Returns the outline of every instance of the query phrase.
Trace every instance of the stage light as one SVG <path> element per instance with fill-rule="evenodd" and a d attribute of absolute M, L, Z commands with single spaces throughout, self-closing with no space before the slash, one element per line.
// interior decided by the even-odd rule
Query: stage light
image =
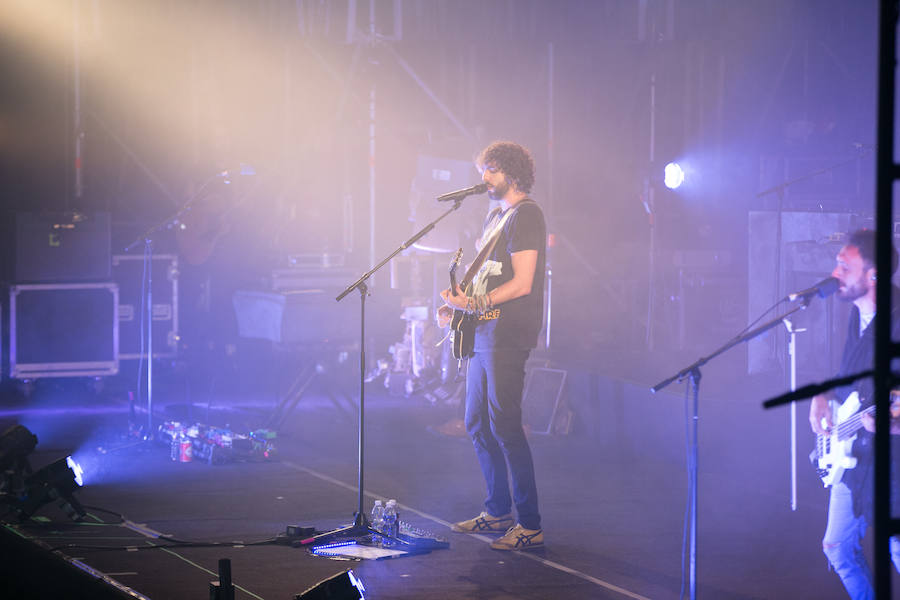
<path fill-rule="evenodd" d="M 80 520 L 86 516 L 86 512 L 82 506 L 72 494 L 81 486 L 81 468 L 70 456 L 58 460 L 40 469 L 24 480 L 25 490 L 18 503 L 17 509 L 20 519 L 30 518 L 37 510 L 47 504 L 59 499 L 59 505 L 72 520 Z"/>
<path fill-rule="evenodd" d="M 74 480 L 78 487 L 83 487 L 84 483 L 83 478 L 83 474 L 84 472 L 81 466 L 70 456 L 66 457 L 66 462 L 67 466 L 71 469 L 74 475 Z"/>
<path fill-rule="evenodd" d="M 6 429 L 0 436 L 0 473 L 12 469 L 19 472 L 27 465 L 26 458 L 34 449 L 38 443 L 37 436 L 22 425 L 15 425 Z"/>
<path fill-rule="evenodd" d="M 681 186 L 685 179 L 685 173 L 681 166 L 676 162 L 669 162 L 664 169 L 664 183 L 667 188 L 674 190 Z"/>
<path fill-rule="evenodd" d="M 320 582 L 304 592 L 294 596 L 294 600 L 365 600 L 365 587 L 352 571 L 350 569 Z"/>

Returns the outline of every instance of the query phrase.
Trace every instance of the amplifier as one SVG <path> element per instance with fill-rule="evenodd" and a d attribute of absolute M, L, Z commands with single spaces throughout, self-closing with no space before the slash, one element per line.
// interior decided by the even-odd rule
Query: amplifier
<path fill-rule="evenodd" d="M 41 283 L 91 281 L 108 281 L 110 277 L 111 242 L 109 213 L 100 212 L 89 215 L 78 213 L 32 213 L 21 212 L 15 213 L 11 262 L 10 280 L 19 283 Z"/>
<path fill-rule="evenodd" d="M 358 321 L 354 318 L 348 318 L 347 306 L 335 302 L 335 290 L 307 289 L 284 293 L 276 293 L 256 291 L 235 291 L 233 301 L 240 337 L 262 339 L 285 344 L 307 343 L 311 344 L 350 341 L 358 338 Z M 353 317 L 358 315 L 351 310 Z"/>
<path fill-rule="evenodd" d="M 91 284 L 51 284 L 17 285 L 9 287 L 10 377 L 15 378 L 61 377 L 115 375 L 118 371 L 118 322 L 117 318 L 118 288 L 115 283 L 95 283 Z"/>

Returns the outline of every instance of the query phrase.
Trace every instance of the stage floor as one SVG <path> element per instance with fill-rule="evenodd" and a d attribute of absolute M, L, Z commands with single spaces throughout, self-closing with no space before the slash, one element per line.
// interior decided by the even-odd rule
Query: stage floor
<path fill-rule="evenodd" d="M 357 423 L 350 404 L 343 410 L 314 389 L 287 415 L 277 441 L 277 457 L 263 462 L 239 461 L 218 465 L 172 461 L 167 445 L 134 443 L 126 436 L 130 414 L 126 396 L 73 392 L 62 382 L 37 389 L 28 399 L 9 397 L 2 408 L 2 427 L 21 422 L 40 437 L 31 459 L 36 468 L 70 452 L 84 462 L 86 485 L 75 493 L 90 515 L 83 525 L 72 523 L 52 504 L 37 512 L 38 519 L 15 528 L 150 598 L 171 600 L 206 598 L 220 558 L 230 558 L 237 598 L 291 598 L 319 581 L 352 567 L 372 599 L 441 599 L 678 598 L 687 582 L 684 527 L 686 492 L 684 405 L 680 389 L 652 396 L 646 387 L 587 373 L 570 373 L 566 396 L 576 413 L 569 435 L 531 435 L 547 547 L 526 553 L 505 553 L 489 549 L 490 537 L 450 533 L 449 523 L 479 513 L 484 489 L 469 439 L 438 434 L 434 429 L 458 414 L 456 407 L 391 394 L 377 382 L 366 389 L 364 510 L 369 511 L 375 498 L 397 498 L 402 520 L 450 541 L 450 548 L 391 560 L 337 561 L 311 555 L 307 549 L 266 543 L 293 524 L 325 531 L 352 522 L 357 503 Z M 804 459 L 801 463 L 798 511 L 790 510 L 786 412 L 763 413 L 752 390 L 742 389 L 732 396 L 703 398 L 699 481 L 698 596 L 722 600 L 760 598 L 844 598 L 842 588 L 820 552 L 827 496 Z M 157 420 L 197 421 L 247 431 L 262 426 L 275 408 L 272 399 L 232 394 L 208 404 L 189 404 L 171 387 L 156 397 Z M 176 544 L 154 537 L 160 533 L 191 544 Z"/>

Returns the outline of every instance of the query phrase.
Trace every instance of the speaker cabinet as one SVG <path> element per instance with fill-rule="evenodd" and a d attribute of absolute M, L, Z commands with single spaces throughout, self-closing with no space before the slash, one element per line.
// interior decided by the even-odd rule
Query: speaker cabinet
<path fill-rule="evenodd" d="M 112 375 L 118 373 L 118 287 L 113 283 L 91 284 L 40 284 L 11 286 L 9 292 L 10 324 L 10 376 L 14 378 L 93 376 Z"/>
<path fill-rule="evenodd" d="M 14 219 L 13 244 L 11 259 L 12 267 L 7 275 L 9 280 L 19 283 L 43 283 L 105 281 L 110 279 L 111 242 L 110 225 L 110 214 L 102 212 L 89 215 L 74 213 L 16 213 Z"/>

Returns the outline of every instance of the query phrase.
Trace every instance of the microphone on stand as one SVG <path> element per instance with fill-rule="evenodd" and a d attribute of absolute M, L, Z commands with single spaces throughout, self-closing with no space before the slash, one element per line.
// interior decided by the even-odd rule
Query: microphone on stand
<path fill-rule="evenodd" d="M 256 171 L 253 166 L 245 163 L 239 163 L 237 168 L 231 169 L 225 169 L 219 172 L 218 176 L 224 178 L 224 183 L 228 184 L 233 176 L 249 176 L 256 175 Z"/>
<path fill-rule="evenodd" d="M 835 277 L 828 277 L 809 288 L 790 294 L 785 298 L 791 302 L 799 298 L 808 299 L 815 295 L 824 298 L 834 293 L 840 287 L 840 283 Z"/>
<path fill-rule="evenodd" d="M 460 200 L 471 195 L 476 195 L 485 193 L 488 189 L 488 185 L 484 183 L 467 188 L 458 190 L 440 195 L 435 199 L 439 202 L 455 201 Z"/>

